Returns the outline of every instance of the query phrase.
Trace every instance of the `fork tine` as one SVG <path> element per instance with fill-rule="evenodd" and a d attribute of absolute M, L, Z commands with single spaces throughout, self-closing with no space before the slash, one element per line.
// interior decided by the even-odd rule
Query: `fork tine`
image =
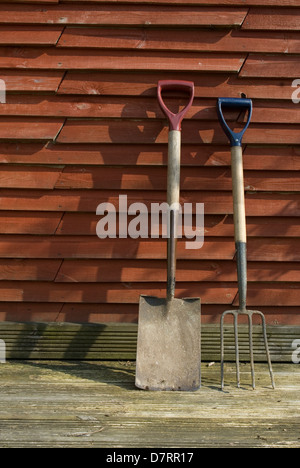
<path fill-rule="evenodd" d="M 238 330 L 238 314 L 236 313 L 234 313 L 234 328 L 235 346 L 236 366 L 237 386 L 239 389 L 240 387 L 240 376 L 239 357 L 239 349 Z"/>
<path fill-rule="evenodd" d="M 273 372 L 272 367 L 270 354 L 269 349 L 267 336 L 266 323 L 265 317 L 263 313 L 259 311 L 256 311 L 257 314 L 260 315 L 262 322 L 262 327 L 264 339 L 264 343 L 267 359 L 268 363 L 269 373 L 270 375 L 272 388 L 275 389 L 275 384 Z"/>
<path fill-rule="evenodd" d="M 251 311 L 248 315 L 249 333 L 249 341 L 250 361 L 251 368 L 252 384 L 252 388 L 255 389 L 255 380 L 254 361 L 253 342 L 253 328 L 252 317 L 252 313 Z"/>
<path fill-rule="evenodd" d="M 229 310 L 224 312 L 221 316 L 220 328 L 221 340 L 221 388 L 223 391 L 225 386 L 224 377 L 225 351 L 224 326 L 224 322 L 225 316 L 230 314 L 233 315 L 234 321 L 235 356 L 236 362 L 236 369 L 237 387 L 240 388 L 240 375 L 239 352 L 238 320 L 238 315 L 247 315 L 248 317 L 249 352 L 250 356 L 251 373 L 252 381 L 252 389 L 256 388 L 255 380 L 254 357 L 253 334 L 253 315 L 258 314 L 261 318 L 264 343 L 268 364 L 271 381 L 273 389 L 275 389 L 275 385 L 268 343 L 266 325 L 266 321 L 263 313 L 255 310 L 237 309 L 239 310 Z"/>
<path fill-rule="evenodd" d="M 224 387 L 224 318 L 226 314 L 226 312 L 222 314 L 221 319 L 221 325 L 220 329 L 221 335 L 221 388 L 223 391 Z"/>

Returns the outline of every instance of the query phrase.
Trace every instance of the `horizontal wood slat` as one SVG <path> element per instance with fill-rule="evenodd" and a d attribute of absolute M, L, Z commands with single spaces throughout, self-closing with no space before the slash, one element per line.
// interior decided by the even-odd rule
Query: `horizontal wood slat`
<path fill-rule="evenodd" d="M 61 235 L 85 235 L 95 236 L 97 223 L 102 218 L 99 215 L 86 213 L 70 213 L 42 212 L 14 212 L 0 211 L 0 217 L 3 234 L 17 234 L 48 235 L 52 234 Z M 290 218 L 286 217 L 283 224 L 280 217 L 251 217 L 247 216 L 247 233 L 249 237 L 299 237 L 300 233 L 300 223 L 298 218 Z M 233 220 L 232 215 L 209 215 L 205 214 L 204 220 L 205 236 L 222 237 L 233 237 L 234 233 Z M 150 236 L 153 223 L 149 214 L 148 227 Z M 197 224 L 194 216 L 191 225 L 185 222 L 185 225 L 194 228 Z M 117 214 L 116 221 L 117 224 L 116 231 L 118 235 L 119 229 L 119 218 Z M 128 224 L 133 217 L 134 216 L 128 216 Z M 161 226 L 159 230 L 161 234 Z"/>
<path fill-rule="evenodd" d="M 0 72 L 0 77 L 5 83 L 6 88 L 7 92 L 14 92 L 18 91 L 25 92 L 56 92 L 59 86 L 62 81 L 64 74 L 63 72 L 46 70 L 48 71 L 39 71 L 17 70 L 3 70 L 3 68 Z"/>
<path fill-rule="evenodd" d="M 64 125 L 64 119 L 50 118 L 0 117 L 0 139 L 7 140 L 55 140 L 59 143 L 95 143 L 138 144 L 167 143 L 168 137 L 168 129 L 163 121 L 154 121 L 142 119 L 133 121 L 127 120 L 68 120 Z M 300 144 L 299 128 L 298 124 L 254 124 L 250 126 L 243 143 L 254 144 Z M 185 131 L 182 139 L 184 144 L 206 144 L 223 145 L 227 144 L 227 139 L 218 122 L 203 122 L 200 127 L 197 122 L 188 121 L 184 122 Z M 234 131 L 239 131 L 243 126 L 236 126 Z"/>
<path fill-rule="evenodd" d="M 20 167 L 12 166 L 5 166 L 0 168 L 0 187 L 13 188 L 13 187 L 22 188 L 38 188 L 53 189 L 56 185 L 59 179 L 60 169 L 56 167 L 49 167 L 37 166 L 33 167 L 29 166 L 18 166 Z"/>
<path fill-rule="evenodd" d="M 114 97 L 86 96 L 82 98 L 72 96 L 9 95 L 0 107 L 0 116 L 23 116 L 79 118 L 97 119 L 104 118 L 141 119 L 145 118 L 152 119 L 165 119 L 156 98 L 144 97 Z M 292 101 L 288 102 L 279 101 L 257 100 L 254 105 L 252 121 L 259 123 L 298 123 L 300 119 L 300 109 Z M 185 119 L 201 120 L 214 120 L 218 119 L 215 99 L 203 99 L 195 98 L 192 107 L 186 115 Z M 186 101 L 178 99 L 168 101 L 171 108 L 177 109 L 184 105 Z M 226 120 L 238 120 L 240 112 L 233 110 L 226 113 Z"/>
<path fill-rule="evenodd" d="M 7 26 L 0 26 L 0 44 L 9 46 L 16 45 L 55 45 L 58 41 L 63 30 L 63 26 L 54 26 L 47 28 L 40 26 L 13 26 L 9 25 Z"/>
<path fill-rule="evenodd" d="M 81 323 L 84 322 L 90 323 L 109 322 L 126 322 L 128 323 L 137 321 L 138 305 L 128 304 L 85 304 L 83 303 L 67 304 L 48 302 L 40 303 L 26 302 L 0 302 L 0 319 L 2 322 L 13 321 L 31 322 L 36 321 L 45 323 L 50 322 L 60 322 L 64 321 Z"/>
<path fill-rule="evenodd" d="M 36 211 L 27 213 L 23 211 L 18 212 L 4 211 L 0 211 L 1 234 L 34 234 L 39 235 L 44 234 L 45 235 L 55 234 L 61 220 L 63 213 L 47 212 L 40 212 Z"/>
<path fill-rule="evenodd" d="M 285 284 L 283 287 L 278 284 L 272 284 L 272 285 L 260 283 L 259 285 L 255 285 L 250 283 L 248 290 L 248 307 L 256 307 L 262 305 L 271 305 L 282 306 L 280 305 L 298 306 L 300 298 L 299 289 L 296 284 Z M 238 301 L 239 300 L 235 299 L 234 304 L 236 306 L 238 306 Z"/>
<path fill-rule="evenodd" d="M 99 239 L 98 237 L 92 238 L 88 236 L 44 236 L 40 238 L 38 243 L 36 236 L 12 235 L 4 235 L 0 237 L 0 258 L 34 258 L 38 259 L 47 258 L 81 258 L 90 259 L 97 258 L 101 259 L 120 258 L 159 259 L 166 258 L 166 240 L 154 239 L 133 239 L 129 238 L 119 239 Z M 232 259 L 234 255 L 235 250 L 232 239 L 222 238 L 211 239 L 206 241 L 202 248 L 197 250 L 189 250 L 185 248 L 185 242 L 183 239 L 178 241 L 178 259 Z M 286 251 L 287 247 L 283 246 L 282 251 Z M 262 251 L 261 256 L 266 259 Z"/>
<path fill-rule="evenodd" d="M 249 237 L 282 237 L 286 236 L 291 237 L 296 237 L 300 236 L 300 221 L 296 217 L 285 218 L 284 223 L 281 222 L 281 217 L 251 217 L 247 216 L 247 233 Z M 97 223 L 102 218 L 99 215 L 86 213 L 65 213 L 56 231 L 56 235 L 95 235 Z M 234 237 L 233 215 L 209 215 L 204 212 L 204 233 L 205 237 L 210 236 L 219 237 L 217 236 Z M 148 220 L 149 235 L 150 235 L 152 226 L 156 225 L 151 220 L 150 214 Z M 116 221 L 117 225 L 116 229 L 117 235 L 119 232 L 119 217 L 117 214 Z M 191 227 L 196 227 L 196 220 L 194 215 L 193 217 Z M 30 230 L 30 223 L 23 224 Z M 128 216 L 128 222 L 134 217 Z M 190 223 L 185 222 L 185 226 L 190 226 Z M 27 232 L 33 234 L 35 232 Z"/>
<path fill-rule="evenodd" d="M 38 119 L 21 117 L 19 118 L 0 117 L 0 139 L 7 140 L 54 140 L 58 134 L 63 125 L 64 121 L 63 119 L 43 118 Z"/>
<path fill-rule="evenodd" d="M 119 194 L 112 191 L 98 190 L 89 190 L 85 191 L 79 190 L 68 190 L 67 196 L 65 190 L 34 190 L 2 189 L 2 197 L 0 197 L 0 209 L 5 210 L 20 211 L 18 210 L 30 211 L 34 210 L 41 211 L 50 211 L 81 212 L 96 213 L 96 209 L 100 203 L 112 203 L 118 212 L 119 206 Z M 248 216 L 265 216 L 300 217 L 300 195 L 297 193 L 278 193 L 258 192 L 260 193 L 246 192 L 246 211 Z M 194 192 L 181 192 L 181 203 L 205 203 L 205 213 L 210 214 L 232 214 L 233 210 L 232 195 L 230 191 L 226 192 L 216 192 L 202 191 L 198 191 Z M 166 193 L 157 191 L 135 191 L 128 193 L 120 193 L 128 196 L 128 205 L 137 202 L 144 203 L 147 208 L 151 209 L 151 203 L 160 203 L 166 200 Z"/>
<path fill-rule="evenodd" d="M 34 183 L 39 188 L 49 188 L 52 182 L 51 177 L 53 173 L 55 187 L 67 189 L 105 189 L 128 190 L 167 190 L 167 168 L 156 167 L 134 168 L 116 168 L 98 167 L 89 168 L 71 167 L 59 173 L 45 169 L 46 184 L 42 178 L 41 170 L 21 171 L 20 176 L 23 180 L 24 187 L 29 183 Z M 232 178 L 230 169 L 216 167 L 194 168 L 181 168 L 181 190 L 196 190 L 201 187 L 201 190 L 232 190 Z M 249 191 L 300 191 L 300 178 L 298 173 L 286 171 L 282 172 L 276 171 L 245 171 L 245 189 Z M 10 169 L 0 171 L 0 186 L 18 187 L 22 183 L 18 181 L 18 173 L 16 168 L 11 167 L 15 179 L 11 180 L 6 176 Z M 46 177 L 49 172 L 49 178 Z"/>
<path fill-rule="evenodd" d="M 60 3 L 74 3 L 79 2 L 84 4 L 89 3 L 99 4 L 103 3 L 118 4 L 146 4 L 165 5 L 182 4 L 184 0 L 108 0 L 60 0 Z M 226 6 L 262 6 L 262 0 L 185 0 L 183 5 L 198 5 L 203 6 L 207 5 Z M 300 0 L 263 0 L 265 6 L 269 6 L 284 7 L 290 6 L 295 7 L 300 6 Z M 15 0 L 18 1 L 26 1 L 24 0 Z"/>
<path fill-rule="evenodd" d="M 127 70 L 133 71 L 138 70 L 144 71 L 153 70 L 169 71 L 172 70 L 201 71 L 210 72 L 214 71 L 233 72 L 238 72 L 243 64 L 246 54 L 221 54 L 197 53 L 187 52 L 184 57 L 178 52 L 169 53 L 162 51 L 152 52 L 140 51 L 136 52 L 132 51 L 128 51 L 126 55 L 119 51 L 88 49 L 78 49 L 36 48 L 28 48 L 0 47 L 0 68 L 19 68 L 49 70 Z"/>
<path fill-rule="evenodd" d="M 0 115 L 23 116 L 65 117 L 84 118 L 143 118 L 147 117 L 153 119 L 155 118 L 164 119 L 165 117 L 160 108 L 156 98 L 128 98 L 88 96 L 81 99 L 77 97 L 64 96 L 16 95 L 8 95 L 5 103 L 0 106 Z M 216 104 L 215 100 L 205 100 L 195 99 L 192 108 L 186 116 L 187 119 L 208 120 L 217 120 Z M 169 101 L 170 107 L 185 106 L 185 100 L 178 99 Z M 234 111 L 230 111 L 226 118 L 237 120 L 240 112 Z M 264 116 L 267 118 L 267 109 Z M 289 108 L 286 103 L 285 108 Z"/>
<path fill-rule="evenodd" d="M 147 285 L 140 283 L 131 283 L 130 286 L 117 283 L 94 284 L 90 283 L 71 283 L 31 282 L 3 281 L 1 284 L 1 290 L 0 301 L 9 302 L 34 302 L 85 303 L 119 303 L 138 304 L 140 295 L 145 294 L 158 297 L 165 297 L 166 293 L 166 289 L 162 284 L 154 283 L 147 283 Z M 178 283 L 177 288 L 177 297 L 201 297 L 203 303 L 233 304 L 232 303 L 237 292 L 237 285 L 229 283 L 222 283 L 218 284 L 214 283 Z"/>
<path fill-rule="evenodd" d="M 45 4 L 57 4 L 61 1 L 59 0 L 11 0 L 12 1 L 10 3 L 14 4 L 19 4 L 30 3 L 34 4 L 38 3 Z M 7 1 L 8 0 L 0 0 L 0 4 L 5 3 L 6 5 Z"/>
<path fill-rule="evenodd" d="M 101 239 L 88 236 L 43 236 L 38 243 L 36 236 L 1 235 L 0 240 L 0 258 L 37 258 L 104 259 L 166 259 L 166 241 L 158 239 Z M 248 261 L 293 261 L 298 262 L 300 257 L 300 239 L 293 239 L 292 245 L 289 238 L 248 238 Z M 235 247 L 232 238 L 207 237 L 201 249 L 185 249 L 185 239 L 178 240 L 178 259 L 202 259 L 206 260 L 210 259 L 229 260 L 233 259 L 235 254 Z"/>
<path fill-rule="evenodd" d="M 77 144 L 79 145 L 55 144 L 39 142 L 0 143 L 0 162 L 10 164 L 38 164 L 42 164 L 65 165 L 113 166 L 117 165 L 124 166 L 167 166 L 167 144 L 148 145 L 142 144 L 138 146 L 128 144 L 124 146 L 116 144 L 107 145 Z M 244 150 L 243 160 L 245 170 L 300 171 L 300 148 L 296 146 L 248 146 Z M 211 167 L 230 166 L 231 162 L 230 149 L 228 145 L 221 146 L 211 145 L 183 145 L 181 153 L 181 166 L 204 166 Z"/>
<path fill-rule="evenodd" d="M 166 127 L 164 121 L 153 121 L 144 119 L 132 121 L 124 120 L 120 121 L 116 120 L 86 121 L 88 120 L 72 120 L 68 119 L 59 135 L 57 139 L 58 143 L 124 143 L 138 144 L 167 143 L 168 139 L 168 127 Z M 253 123 L 249 128 L 244 137 L 244 143 L 253 144 L 300 144 L 299 124 L 257 124 Z M 227 138 L 222 130 L 219 122 L 203 122 L 200 126 L 197 122 L 191 121 L 185 121 L 183 125 L 182 143 L 187 144 L 210 144 L 223 145 L 229 142 Z M 237 132 L 241 130 L 244 126 L 237 126 L 233 129 Z"/>
<path fill-rule="evenodd" d="M 83 303 L 54 303 L 46 302 L 42 303 L 26 302 L 0 302 L 0 319 L 3 321 L 24 322 L 56 322 L 58 326 L 65 322 L 81 324 L 88 323 L 92 325 L 103 323 L 127 323 L 137 323 L 138 319 L 139 308 L 139 304 Z M 260 306 L 260 310 L 265 314 L 267 323 L 278 326 L 283 325 L 287 322 L 294 327 L 299 326 L 299 319 L 298 308 L 294 306 Z M 219 325 L 220 321 L 220 316 L 227 307 L 222 304 L 202 304 L 201 307 L 202 324 L 210 324 Z"/>
<path fill-rule="evenodd" d="M 217 98 L 221 96 L 238 97 L 245 95 L 251 98 L 272 99 L 283 99 L 291 101 L 291 80 L 287 79 L 278 81 L 273 79 L 263 79 L 255 77 L 252 79 L 243 78 L 228 74 L 220 73 L 206 73 L 202 75 L 198 73 L 190 72 L 175 71 L 171 72 L 164 72 L 164 79 L 192 80 L 195 85 L 195 93 L 197 97 L 210 98 Z M 160 73 L 149 72 L 146 74 L 139 74 L 132 72 L 91 72 L 87 73 L 79 72 L 67 71 L 66 75 L 59 88 L 58 93 L 62 94 L 87 95 L 99 95 L 103 96 L 107 95 L 138 96 L 150 96 L 155 97 L 157 93 L 157 83 L 161 76 Z"/>
<path fill-rule="evenodd" d="M 299 154 L 300 148 L 297 146 L 293 147 L 289 146 L 271 147 L 248 146 L 245 148 L 243 157 L 244 161 L 244 169 L 256 169 L 285 170 L 284 168 L 291 170 L 299 170 L 299 162 L 300 164 Z"/>
<path fill-rule="evenodd" d="M 299 35 L 295 33 L 271 32 L 250 32 L 245 36 L 241 30 L 203 30 L 195 29 L 174 31 L 173 29 L 138 29 L 92 28 L 66 27 L 58 43 L 58 47 L 85 48 L 92 48 L 155 50 L 193 51 L 232 52 L 244 52 L 244 51 L 260 53 L 269 53 L 273 52 L 280 53 L 299 53 L 300 42 Z"/>
<path fill-rule="evenodd" d="M 19 259 L 0 259 L 0 280 L 10 280 L 45 281 L 54 281 L 56 277 L 58 271 L 61 265 L 61 260 L 45 260 L 25 259 L 27 260 Z"/>
<path fill-rule="evenodd" d="M 165 298 L 166 290 L 162 284 L 152 283 L 131 283 L 130 287 L 115 283 L 96 284 L 88 283 L 68 283 L 34 282 L 2 281 L 1 286 L 1 301 L 8 302 L 34 302 L 83 303 L 120 303 L 137 304 L 141 295 L 147 295 Z M 297 306 L 299 303 L 300 291 L 297 283 L 293 283 L 284 285 L 263 283 L 257 285 L 249 283 L 249 306 L 253 307 L 266 306 Z M 201 297 L 201 302 L 205 304 L 216 304 L 231 305 L 237 293 L 237 287 L 232 283 L 215 283 L 202 282 L 198 283 L 177 283 L 176 297 Z M 239 304 L 235 299 L 234 306 Z"/>
<path fill-rule="evenodd" d="M 56 282 L 95 282 L 99 283 L 112 282 L 166 282 L 166 265 L 165 261 L 158 260 L 146 261 L 142 263 L 138 260 L 65 260 L 62 265 L 55 279 Z M 178 282 L 186 281 L 193 282 L 207 281 L 210 282 L 236 282 L 237 278 L 236 266 L 235 261 L 190 261 L 178 260 L 176 276 Z M 252 261 L 248 263 L 248 278 L 249 282 L 266 282 L 271 281 L 276 282 L 300 282 L 300 268 L 297 263 L 289 262 L 283 262 L 279 265 L 272 262 L 258 262 Z M 3 273 L 3 279 L 11 279 L 10 276 L 13 272 L 11 267 L 6 276 Z M 7 260 L 2 260 L 1 266 L 5 271 L 4 267 L 8 269 L 6 264 Z M 40 272 L 40 268 L 37 272 L 35 279 L 39 280 Z M 28 268 L 29 271 L 32 261 L 28 260 L 29 263 Z M 22 260 L 26 268 L 27 266 L 26 260 Z M 19 277 L 20 280 L 28 278 Z M 41 267 L 43 267 L 43 260 Z"/>
<path fill-rule="evenodd" d="M 278 78 L 276 79 L 285 78 L 298 78 L 300 75 L 300 55 L 287 55 L 289 56 L 281 55 L 255 55 L 250 54 L 245 63 L 240 73 L 240 77 L 249 77 Z"/>
<path fill-rule="evenodd" d="M 162 25 L 185 26 L 198 25 L 207 26 L 240 26 L 245 18 L 248 10 L 240 7 L 227 9 L 223 7 L 198 7 L 179 5 L 181 6 L 162 6 L 158 8 L 151 5 L 130 5 L 114 4 L 113 9 L 111 5 L 103 4 L 96 5 L 91 3 L 89 6 L 78 4 L 64 4 L 62 3 L 58 6 L 51 6 L 41 9 L 37 8 L 33 5 L 23 5 L 21 11 L 18 5 L 6 3 L 2 5 L 0 23 L 45 24 L 72 24 L 95 25 L 134 25 L 153 26 Z"/>
<path fill-rule="evenodd" d="M 263 8 L 251 8 L 241 28 L 249 30 L 253 29 L 276 30 L 292 30 L 299 31 L 300 15 L 300 8 L 296 9 L 292 8 L 291 9 L 285 8 L 283 12 L 280 8 L 269 8 L 267 11 Z"/>

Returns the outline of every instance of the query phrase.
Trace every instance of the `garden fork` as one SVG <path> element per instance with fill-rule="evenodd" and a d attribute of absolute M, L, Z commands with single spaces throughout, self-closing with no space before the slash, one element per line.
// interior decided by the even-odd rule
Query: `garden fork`
<path fill-rule="evenodd" d="M 238 332 L 238 316 L 245 316 L 248 318 L 249 333 L 249 344 L 252 384 L 253 390 L 255 386 L 254 358 L 253 347 L 253 315 L 258 315 L 261 319 L 265 347 L 272 387 L 275 388 L 274 380 L 269 349 L 268 344 L 265 317 L 261 311 L 246 309 L 247 283 L 247 249 L 245 203 L 244 190 L 243 160 L 242 149 L 242 138 L 249 125 L 252 114 L 252 102 L 250 99 L 228 98 L 219 98 L 217 108 L 220 122 L 225 133 L 230 141 L 231 149 L 232 186 L 233 194 L 234 216 L 234 222 L 237 268 L 239 299 L 239 308 L 236 310 L 228 310 L 223 313 L 221 317 L 221 388 L 224 389 L 224 320 L 227 315 L 233 315 L 234 323 L 235 354 L 236 358 L 236 366 L 237 386 L 240 387 L 239 353 Z M 238 133 L 231 130 L 226 121 L 223 114 L 223 107 L 244 111 L 248 111 L 248 117 L 247 122 L 243 130 Z"/>

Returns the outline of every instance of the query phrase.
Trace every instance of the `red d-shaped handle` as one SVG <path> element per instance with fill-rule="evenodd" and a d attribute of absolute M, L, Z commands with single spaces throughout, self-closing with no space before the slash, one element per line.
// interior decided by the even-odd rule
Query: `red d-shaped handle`
<path fill-rule="evenodd" d="M 166 80 L 162 80 L 158 82 L 158 98 L 159 104 L 162 110 L 169 120 L 170 130 L 181 130 L 181 124 L 184 117 L 187 112 L 191 106 L 193 102 L 194 96 L 194 82 L 184 81 Z M 168 109 L 162 98 L 162 92 L 166 90 L 170 90 L 183 92 L 187 92 L 189 95 L 189 101 L 183 110 L 176 114 L 175 114 Z"/>

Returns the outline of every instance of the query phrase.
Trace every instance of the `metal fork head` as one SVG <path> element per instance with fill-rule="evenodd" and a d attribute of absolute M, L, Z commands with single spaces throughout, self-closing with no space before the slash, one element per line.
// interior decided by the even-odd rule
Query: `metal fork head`
<path fill-rule="evenodd" d="M 272 387 L 275 388 L 274 378 L 272 368 L 270 354 L 268 344 L 267 336 L 266 323 L 264 315 L 261 311 L 256 311 L 244 309 L 239 309 L 235 310 L 228 310 L 223 313 L 221 317 L 221 385 L 222 391 L 224 388 L 224 350 L 225 347 L 224 342 L 224 320 L 227 315 L 232 315 L 234 320 L 235 355 L 236 359 L 236 365 L 237 387 L 240 387 L 239 353 L 238 330 L 238 316 L 245 316 L 248 318 L 249 336 L 249 348 L 251 369 L 252 381 L 252 388 L 255 389 L 255 379 L 254 362 L 253 339 L 253 315 L 258 315 L 261 319 L 263 335 L 264 339 L 264 343 L 268 364 Z"/>

